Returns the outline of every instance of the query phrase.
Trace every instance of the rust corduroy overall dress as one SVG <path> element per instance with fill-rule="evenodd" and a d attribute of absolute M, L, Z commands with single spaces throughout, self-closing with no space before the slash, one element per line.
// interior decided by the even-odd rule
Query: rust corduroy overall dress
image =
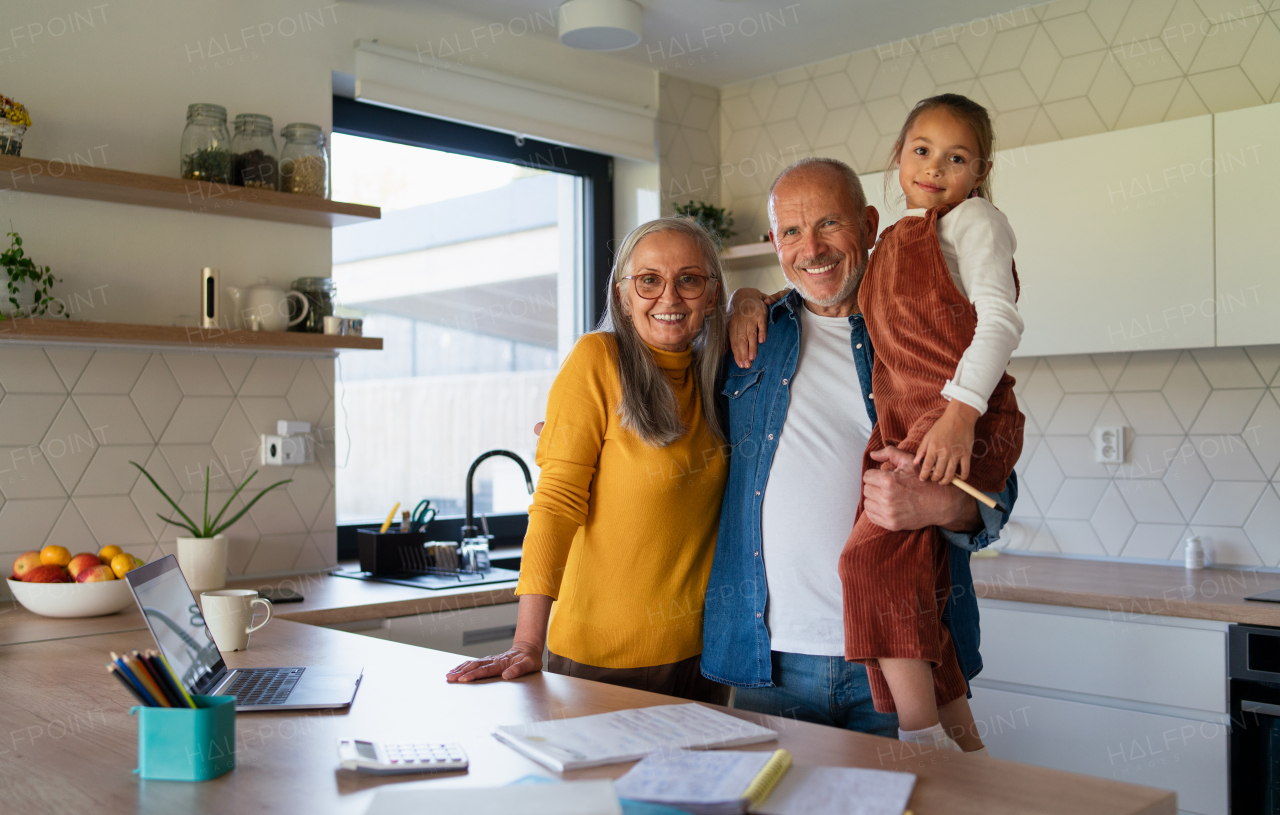
<path fill-rule="evenodd" d="M 869 454 L 888 445 L 912 454 L 949 403 L 939 394 L 975 335 L 976 309 L 953 282 L 939 243 L 937 223 L 952 207 L 942 206 L 929 210 L 924 217 L 907 216 L 881 233 L 857 298 L 876 354 L 871 381 L 877 419 L 864 456 L 864 470 L 881 466 Z M 967 692 L 947 627 L 940 618 L 951 589 L 947 545 L 934 529 L 892 532 L 873 524 L 864 514 L 860 498 L 854 528 L 840 557 L 839 572 L 843 588 L 847 660 L 866 663 L 876 711 L 895 712 L 889 687 L 877 665 L 877 658 L 923 659 L 933 663 L 936 702 L 941 707 Z M 1021 452 L 1024 421 L 1012 389 L 1015 380 L 1005 373 L 990 398 L 987 412 L 977 421 L 968 483 L 984 492 L 1001 492 Z"/>

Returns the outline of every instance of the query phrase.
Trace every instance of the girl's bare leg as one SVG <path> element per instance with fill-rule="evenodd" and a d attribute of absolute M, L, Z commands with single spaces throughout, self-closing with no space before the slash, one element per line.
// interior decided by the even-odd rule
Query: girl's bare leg
<path fill-rule="evenodd" d="M 983 748 L 984 744 L 978 734 L 967 696 L 962 696 L 938 709 L 939 719 L 948 735 L 966 752 L 972 752 Z"/>
<path fill-rule="evenodd" d="M 913 731 L 929 728 L 939 723 L 939 711 L 935 701 L 932 664 L 926 660 L 895 658 L 879 658 L 878 663 L 890 688 L 898 714 L 900 730 Z"/>

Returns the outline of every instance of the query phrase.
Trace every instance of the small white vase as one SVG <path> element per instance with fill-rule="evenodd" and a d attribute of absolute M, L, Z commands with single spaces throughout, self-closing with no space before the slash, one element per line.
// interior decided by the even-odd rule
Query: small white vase
<path fill-rule="evenodd" d="M 177 557 L 180 569 L 193 592 L 198 596 L 200 592 L 224 588 L 226 583 L 228 542 L 224 536 L 220 535 L 211 538 L 177 537 Z"/>

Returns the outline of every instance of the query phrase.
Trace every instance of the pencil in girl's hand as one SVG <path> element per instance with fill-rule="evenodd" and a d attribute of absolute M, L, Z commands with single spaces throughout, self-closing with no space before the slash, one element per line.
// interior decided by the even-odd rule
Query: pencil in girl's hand
<path fill-rule="evenodd" d="M 111 652 L 111 657 L 120 675 L 129 682 L 143 699 L 147 706 L 158 707 L 158 702 L 154 699 L 141 682 L 129 669 L 122 658 Z"/>
<path fill-rule="evenodd" d="M 193 709 L 197 707 L 190 695 L 183 685 L 180 679 L 169 664 L 166 657 L 160 651 L 149 651 L 155 661 L 158 662 L 182 698 L 186 707 Z"/>
<path fill-rule="evenodd" d="M 141 704 L 145 706 L 150 706 L 150 704 L 134 686 L 129 680 L 125 678 L 118 667 L 113 663 L 107 663 L 106 667 L 109 673 L 113 675 L 120 683 L 124 685 L 131 695 Z"/>

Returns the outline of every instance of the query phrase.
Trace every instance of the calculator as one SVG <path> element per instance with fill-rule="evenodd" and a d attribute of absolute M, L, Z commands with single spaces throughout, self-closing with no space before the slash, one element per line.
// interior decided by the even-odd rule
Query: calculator
<path fill-rule="evenodd" d="M 460 771 L 468 768 L 468 759 L 460 745 L 452 743 L 381 743 L 351 739 L 339 739 L 338 750 L 341 768 L 375 774 L 387 774 Z"/>

